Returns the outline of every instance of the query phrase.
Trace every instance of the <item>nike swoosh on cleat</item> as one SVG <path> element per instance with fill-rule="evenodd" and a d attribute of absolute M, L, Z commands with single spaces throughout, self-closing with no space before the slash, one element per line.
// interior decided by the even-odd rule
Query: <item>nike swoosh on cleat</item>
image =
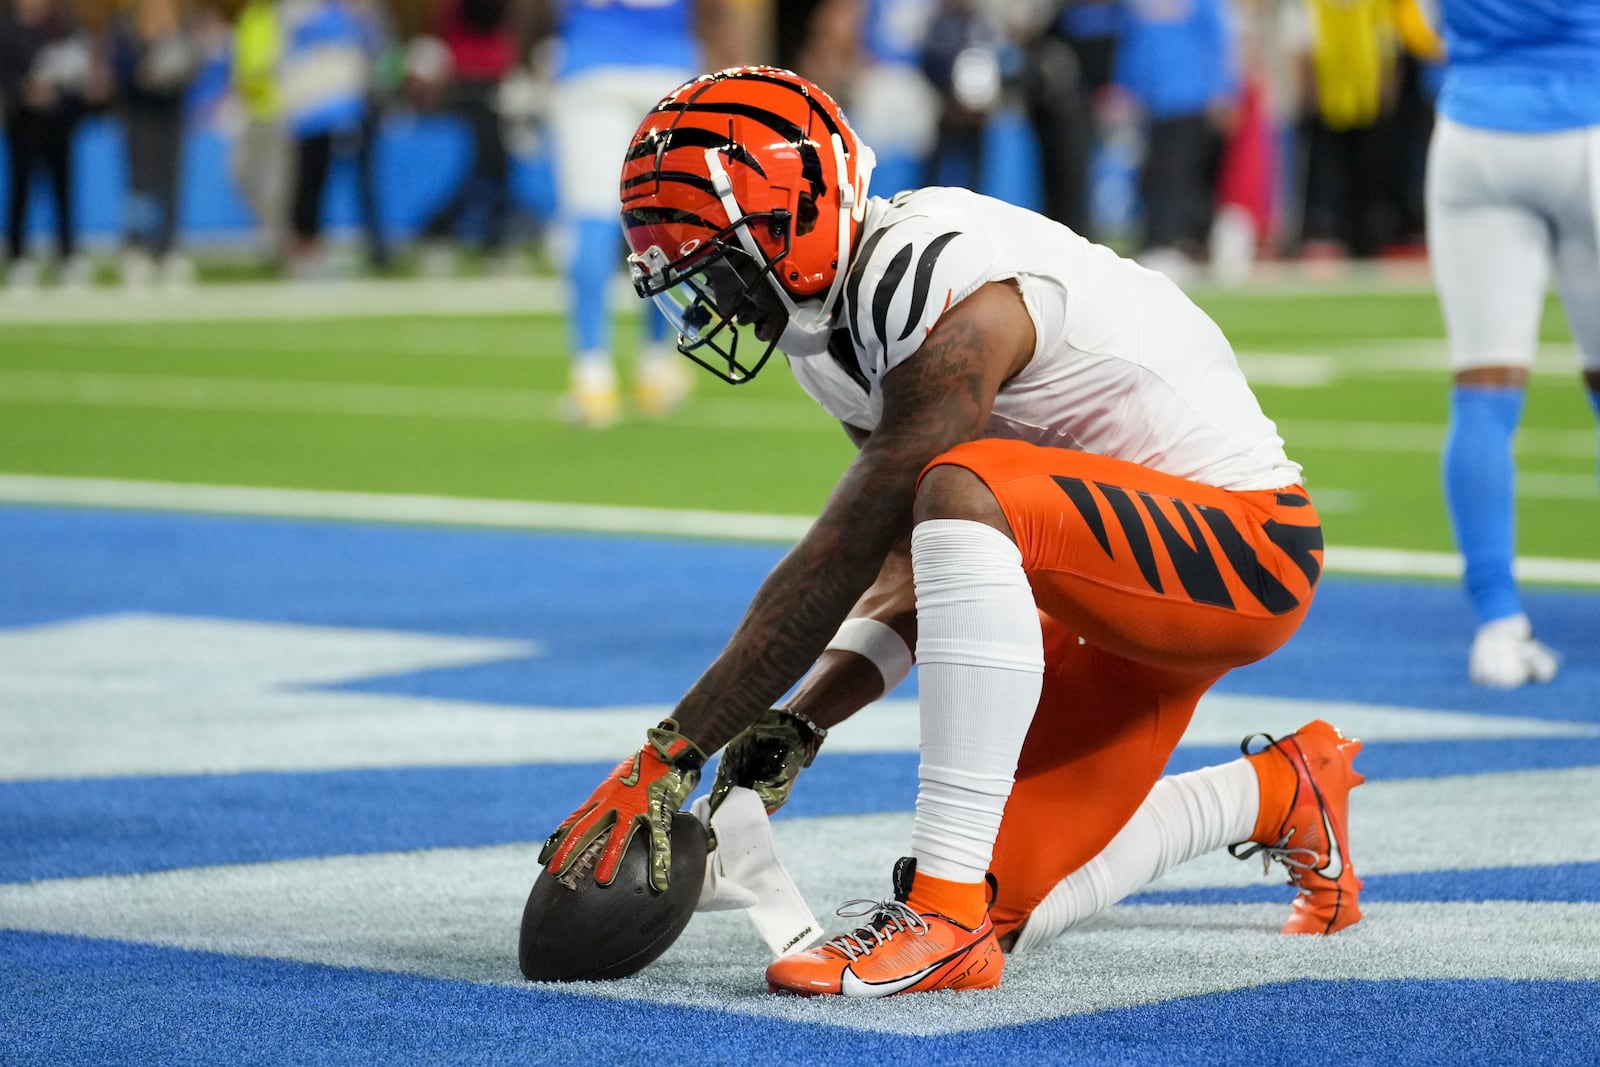
<path fill-rule="evenodd" d="M 1330 880 L 1337 880 L 1342 874 L 1344 866 L 1342 853 L 1340 849 L 1337 835 L 1331 824 L 1326 808 L 1324 806 L 1321 812 L 1326 838 L 1329 844 L 1329 861 L 1317 872 Z"/>
<path fill-rule="evenodd" d="M 848 967 L 842 972 L 840 993 L 847 997 L 867 998 L 888 996 L 903 991 L 926 977 L 946 961 L 941 960 L 918 972 L 906 977 L 883 982 L 874 983 L 863 981 Z"/>

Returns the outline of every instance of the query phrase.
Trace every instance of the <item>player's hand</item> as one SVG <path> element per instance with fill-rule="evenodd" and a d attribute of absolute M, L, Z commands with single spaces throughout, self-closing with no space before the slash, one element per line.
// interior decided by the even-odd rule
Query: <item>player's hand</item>
<path fill-rule="evenodd" d="M 648 743 L 635 754 L 621 762 L 593 793 L 587 802 L 557 828 L 544 843 L 539 859 L 555 877 L 564 874 L 600 836 L 610 833 L 593 871 L 596 882 L 604 886 L 612 882 L 636 824 L 647 827 L 650 853 L 650 882 L 659 893 L 667 891 L 671 861 L 670 833 L 673 818 L 698 782 L 706 757 L 694 743 L 677 732 L 677 723 L 669 718 L 647 732 Z"/>
<path fill-rule="evenodd" d="M 710 796 L 710 810 L 714 813 L 734 786 L 750 788 L 760 797 L 768 814 L 772 814 L 786 802 L 795 779 L 803 768 L 810 765 L 826 735 L 825 731 L 783 709 L 772 709 L 731 741 L 724 749 Z"/>

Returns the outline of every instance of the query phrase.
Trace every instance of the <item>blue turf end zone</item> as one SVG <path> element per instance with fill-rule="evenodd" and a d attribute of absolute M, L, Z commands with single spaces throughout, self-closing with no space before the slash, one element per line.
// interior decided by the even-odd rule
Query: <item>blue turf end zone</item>
<path fill-rule="evenodd" d="M 1303 982 L 980 1032 L 925 1038 L 891 1036 L 631 1001 L 612 1001 L 530 988 L 490 987 L 406 976 L 45 935 L 0 933 L 10 994 L 0 999 L 0 1062 L 49 1064 L 198 1063 L 218 1064 L 529 1063 L 645 1063 L 668 1057 L 707 1065 L 936 1063 L 965 1064 L 1116 1063 L 1278 1064 L 1324 1063 L 1593 1065 L 1598 982 Z"/>
<path fill-rule="evenodd" d="M 71 936 L 64 921 L 29 925 L 6 907 L 37 887 L 173 872 L 160 916 L 192 923 L 207 868 L 298 860 L 358 861 L 435 849 L 535 845 L 611 765 L 587 755 L 544 762 L 401 762 L 355 769 L 312 763 L 271 771 L 0 775 L 0 1064 L 655 1063 L 664 1058 L 697 1064 L 1267 1064 L 1600 1064 L 1600 959 L 1558 959 L 1535 980 L 1415 977 L 1280 982 L 1037 1021 L 997 1017 L 992 1028 L 918 1037 L 540 987 L 500 985 Z M 535 707 L 635 715 L 638 705 L 669 705 L 711 659 L 781 550 L 761 545 L 0 506 L 0 744 L 22 736 L 29 698 L 83 685 L 92 672 L 63 660 L 36 678 L 33 663 L 5 659 L 6 639 L 131 618 L 225 622 L 529 644 L 538 653 L 370 674 L 285 690 L 295 709 L 329 694 L 389 697 L 519 714 Z M 1218 691 L 1243 696 L 1389 706 L 1462 721 L 1538 722 L 1545 730 L 1397 736 L 1368 742 L 1358 765 L 1371 782 L 1433 790 L 1515 781 L 1590 782 L 1600 756 L 1600 630 L 1600 596 L 1575 590 L 1530 590 L 1527 603 L 1541 634 L 1567 657 L 1556 683 L 1507 694 L 1473 688 L 1462 678 L 1470 620 L 1458 589 L 1448 583 L 1362 580 L 1326 577 L 1305 627 L 1278 655 L 1227 677 Z M 1417 907 L 1499 902 L 1600 919 L 1600 848 L 1580 840 L 1522 865 L 1488 854 L 1364 873 L 1364 901 Z M 916 789 L 917 754 L 897 751 L 832 753 L 812 766 L 780 820 L 822 820 L 907 812 Z M 1293 891 L 1278 883 L 1144 892 L 1125 907 L 1286 903 Z M 1572 796 L 1569 811 L 1529 810 L 1528 824 L 1593 826 L 1594 797 Z M 1177 772 L 1234 758 L 1238 749 L 1207 743 L 1178 749 L 1169 768 Z M 121 714 L 114 685 L 87 698 L 97 715 Z M 184 685 L 181 657 L 174 677 L 139 683 Z M 1463 918 L 1459 938 L 1481 935 Z"/>

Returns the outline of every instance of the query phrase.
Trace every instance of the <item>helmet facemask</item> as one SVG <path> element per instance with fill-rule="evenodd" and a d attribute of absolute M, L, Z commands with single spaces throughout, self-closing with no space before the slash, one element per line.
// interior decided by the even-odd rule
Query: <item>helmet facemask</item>
<path fill-rule="evenodd" d="M 679 351 L 728 382 L 747 382 L 778 347 L 791 357 L 811 357 L 827 352 L 854 235 L 865 213 L 866 190 L 873 162 L 827 94 L 789 72 L 768 68 L 742 68 L 697 79 L 666 97 L 636 135 L 623 173 L 624 224 L 634 253 L 628 257 L 637 292 L 653 299 L 679 333 Z"/>
<path fill-rule="evenodd" d="M 656 245 L 627 257 L 636 293 L 652 300 L 678 334 L 678 350 L 723 380 L 736 385 L 751 380 L 778 347 L 788 320 L 788 309 L 778 295 L 783 291 L 772 274 L 789 246 L 790 214 L 786 210 L 745 217 L 670 262 Z M 783 237 L 783 254 L 768 259 L 757 246 L 753 256 L 734 233 L 751 225 L 767 225 L 774 237 Z M 741 351 L 758 353 L 753 360 L 741 359 Z"/>

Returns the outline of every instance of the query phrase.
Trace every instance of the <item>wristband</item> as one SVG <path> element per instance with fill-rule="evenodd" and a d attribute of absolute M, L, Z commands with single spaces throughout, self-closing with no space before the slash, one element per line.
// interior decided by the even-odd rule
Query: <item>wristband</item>
<path fill-rule="evenodd" d="M 882 677 L 884 683 L 883 694 L 886 695 L 900 684 L 909 674 L 914 661 L 912 651 L 900 635 L 891 627 L 875 619 L 863 616 L 845 620 L 828 644 L 826 649 L 852 652 L 872 662 Z"/>

